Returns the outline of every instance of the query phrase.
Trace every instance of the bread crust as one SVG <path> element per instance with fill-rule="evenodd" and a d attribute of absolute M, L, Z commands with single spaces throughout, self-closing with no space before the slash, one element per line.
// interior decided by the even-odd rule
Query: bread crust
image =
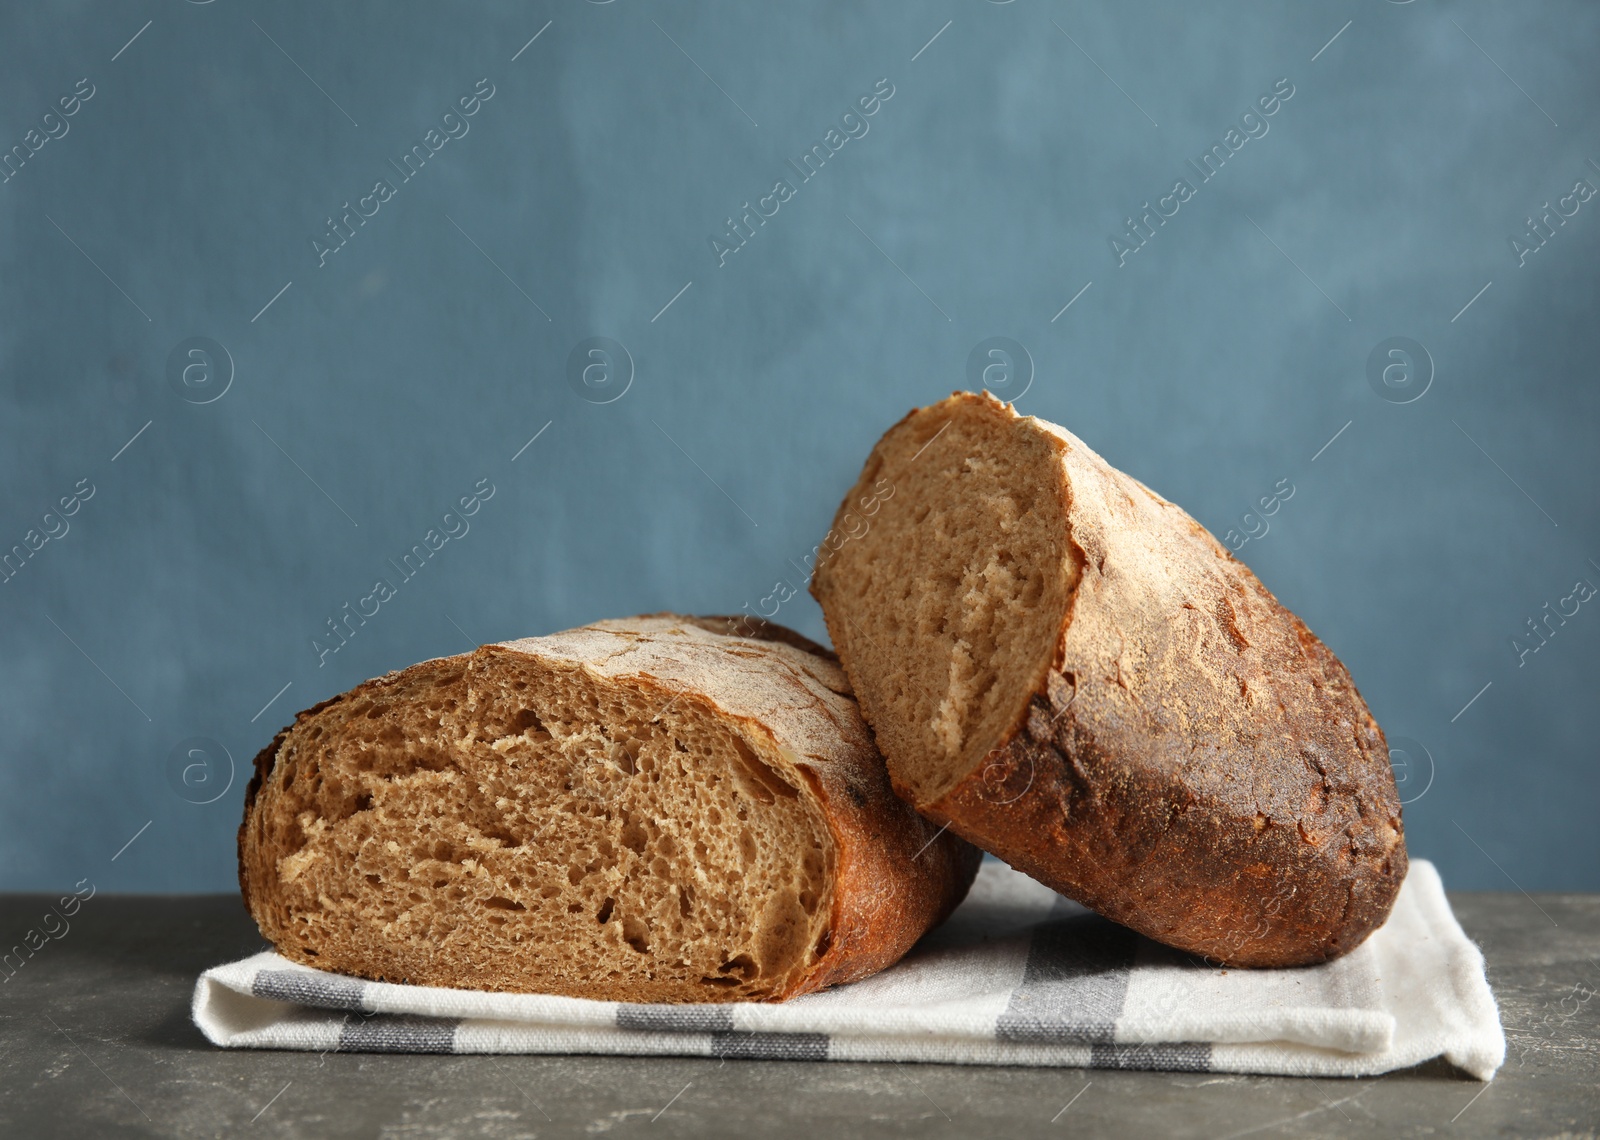
<path fill-rule="evenodd" d="M 267 826 L 284 783 L 279 756 L 288 737 L 325 707 L 377 694 L 414 670 L 456 665 L 465 670 L 492 669 L 505 657 L 534 658 L 551 667 L 577 666 L 667 702 L 694 702 L 768 740 L 819 807 L 836 848 L 826 949 L 790 971 L 764 999 L 778 1001 L 866 976 L 893 963 L 958 904 L 971 883 L 982 853 L 918 815 L 893 792 L 881 757 L 833 654 L 783 627 L 739 618 L 703 618 L 658 614 L 594 624 L 545 637 L 484 646 L 470 654 L 428 662 L 372 680 L 300 714 L 257 756 L 239 836 L 241 891 L 260 928 L 285 956 L 319 967 L 365 976 L 465 988 L 547 990 L 548 979 L 518 973 L 514 959 L 486 972 L 391 976 L 375 956 L 349 955 L 331 961 L 325 949 L 309 959 L 285 933 L 287 917 L 277 863 L 287 852 L 270 840 Z M 587 990 L 573 995 L 631 1002 L 662 997 L 619 983 L 610 991 Z M 707 985 L 699 1001 L 736 1000 L 724 989 Z"/>
<path fill-rule="evenodd" d="M 960 393 L 913 413 L 890 431 L 915 430 L 920 416 L 999 415 L 1055 444 L 1061 463 L 1061 503 L 1077 578 L 1049 667 L 1031 693 L 1019 693 L 1020 714 L 988 757 L 931 802 L 920 802 L 904 774 L 908 757 L 887 756 L 894 786 L 924 814 L 1069 897 L 1160 942 L 1235 966 L 1290 966 L 1319 962 L 1351 950 L 1385 920 L 1407 869 L 1401 810 L 1382 733 L 1338 659 L 1194 519 L 1100 457 L 1069 432 L 984 396 Z M 870 694 L 834 600 L 836 565 L 821 568 L 812 586 L 857 693 Z M 876 449 L 866 468 L 875 475 L 883 464 Z M 879 714 L 863 696 L 869 721 Z M 845 502 L 862 493 L 865 476 Z"/>

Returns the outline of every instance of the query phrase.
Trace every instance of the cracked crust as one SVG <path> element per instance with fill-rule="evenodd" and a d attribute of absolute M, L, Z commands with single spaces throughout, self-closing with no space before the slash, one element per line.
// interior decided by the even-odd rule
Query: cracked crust
<path fill-rule="evenodd" d="M 386 980 L 470 988 L 546 992 L 624 1001 L 780 1000 L 865 976 L 892 964 L 964 897 L 981 855 L 918 815 L 892 792 L 881 757 L 833 654 L 783 627 L 747 619 L 659 614 L 594 624 L 554 635 L 492 645 L 376 678 L 302 713 L 257 756 L 239 836 L 241 887 L 248 910 L 284 956 L 321 968 Z M 561 932 L 570 899 L 584 899 L 575 863 L 569 890 L 561 835 L 595 821 L 575 818 L 547 833 L 513 810 L 528 782 L 545 776 L 530 742 L 550 735 L 536 714 L 500 727 L 493 694 L 507 686 L 537 690 L 540 677 L 575 675 L 642 708 L 652 727 L 686 718 L 745 744 L 745 768 L 760 786 L 732 777 L 752 798 L 730 802 L 758 822 L 787 809 L 812 821 L 820 848 L 805 860 L 815 903 L 792 940 L 797 950 L 751 976 L 674 980 L 671 970 L 624 945 L 650 916 L 707 905 L 715 889 L 683 855 L 699 837 L 718 850 L 704 819 L 674 818 L 675 808 L 644 803 L 640 833 L 678 835 L 665 854 L 679 853 L 670 882 L 618 847 L 614 864 L 595 869 L 607 902 L 597 923 L 591 906 L 571 923 L 591 942 L 608 922 L 619 930 L 591 956 L 616 948 L 617 977 L 580 963 L 540 958 L 532 945 Z M 417 778 L 438 787 L 421 806 L 439 820 L 423 826 L 424 846 L 397 870 L 380 860 L 382 847 L 416 843 L 394 787 Z M 599 770 L 608 822 L 638 773 L 678 758 L 635 739 L 625 777 L 603 762 L 577 774 Z M 730 904 L 764 920 L 763 898 L 774 889 L 750 865 Z M 405 914 L 384 913 L 374 900 L 396 874 L 415 900 Z M 450 830 L 475 802 L 502 806 L 462 844 Z M 437 736 L 400 734 L 401 718 L 426 704 Z M 377 725 L 390 751 L 338 735 L 346 723 Z M 684 768 L 690 781 L 714 766 L 709 754 Z M 765 841 L 763 859 L 802 861 Z M 411 916 L 424 910 L 432 916 L 420 937 Z M 434 839 L 458 847 L 454 855 L 430 851 Z M 699 897 L 681 890 L 680 880 L 700 886 Z"/>
<path fill-rule="evenodd" d="M 881 440 L 846 503 L 855 502 L 875 479 L 897 480 L 894 459 L 933 446 L 925 461 L 942 461 L 933 437 L 954 419 L 979 416 L 1031 447 L 1043 441 L 1054 454 L 1059 486 L 1058 513 L 1069 589 L 1056 617 L 1057 641 L 1038 647 L 1037 666 L 1000 703 L 1016 711 L 999 736 L 977 742 L 975 756 L 929 786 L 930 760 L 905 747 L 910 734 L 891 727 L 900 714 L 874 649 L 857 636 L 866 607 L 885 604 L 882 595 L 862 594 L 863 569 L 874 556 L 871 532 L 820 566 L 812 586 L 842 661 L 887 758 L 894 786 L 925 814 L 1051 887 L 1158 941 L 1232 965 L 1281 966 L 1315 963 L 1349 951 L 1385 920 L 1407 869 L 1401 811 L 1382 733 L 1338 659 L 1191 516 L 1108 464 L 1068 431 L 982 396 L 961 393 L 908 416 Z M 885 509 L 920 509 L 908 490 Z"/>

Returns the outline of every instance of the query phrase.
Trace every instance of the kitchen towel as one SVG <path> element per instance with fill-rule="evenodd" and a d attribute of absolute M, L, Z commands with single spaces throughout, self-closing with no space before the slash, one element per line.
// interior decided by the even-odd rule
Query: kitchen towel
<path fill-rule="evenodd" d="M 1414 859 L 1389 920 L 1362 945 L 1339 960 L 1312 967 L 1274 970 L 1223 969 L 1155 943 L 1094 915 L 1009 867 L 986 860 L 966 901 L 898 963 L 871 978 L 779 1004 L 650 1005 L 373 982 L 310 969 L 269 951 L 206 971 L 197 982 L 192 1016 L 209 1041 L 224 1047 L 408 1053 L 573 1053 L 1150 1069 L 1325 1076 L 1363 1076 L 1404 1068 L 1440 1056 L 1478 1079 L 1489 1080 L 1504 1059 L 1505 1041 L 1481 954 L 1456 922 L 1434 866 Z"/>

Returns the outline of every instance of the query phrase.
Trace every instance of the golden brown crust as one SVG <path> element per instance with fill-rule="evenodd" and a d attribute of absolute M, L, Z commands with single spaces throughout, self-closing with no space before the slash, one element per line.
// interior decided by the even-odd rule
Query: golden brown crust
<path fill-rule="evenodd" d="M 960 394 L 911 416 L 891 433 L 923 414 L 1000 414 L 1057 443 L 1062 463 L 1064 506 L 1079 583 L 1064 615 L 1053 666 L 995 751 L 934 802 L 917 802 L 900 756 L 887 757 L 896 788 L 925 814 L 1048 885 L 1156 940 L 1233 965 L 1282 966 L 1320 962 L 1355 947 L 1386 918 L 1407 868 L 1401 812 L 1382 734 L 1338 659 L 1192 517 L 1111 466 L 1070 433 L 979 395 Z M 865 693 L 832 608 L 831 582 L 820 572 L 814 586 L 846 670 Z"/>
<path fill-rule="evenodd" d="M 965 896 L 977 872 L 983 853 L 947 830 L 934 828 L 893 792 L 881 761 L 848 775 L 835 768 L 811 765 L 801 771 L 823 803 L 838 852 L 829 952 L 794 987 L 776 997 L 776 1001 L 866 977 L 896 962 L 926 931 L 944 921 Z"/>
<path fill-rule="evenodd" d="M 626 684 L 664 704 L 677 700 L 694 703 L 768 741 L 818 805 L 834 845 L 827 948 L 790 973 L 766 999 L 780 1000 L 868 975 L 891 964 L 958 904 L 974 877 L 981 853 L 918 815 L 892 792 L 883 763 L 833 656 L 792 631 L 766 622 L 739 637 L 739 618 L 696 618 L 660 614 L 602 623 L 542 638 L 483 647 L 471 654 L 426 663 L 378 678 L 303 713 L 257 757 L 240 834 L 240 880 L 247 907 L 282 953 L 306 964 L 369 976 L 393 974 L 382 954 L 331 961 L 325 952 L 307 958 L 287 930 L 286 890 L 277 873 L 285 845 L 267 823 L 284 813 L 286 776 L 278 762 L 285 741 L 324 708 L 363 698 L 420 670 L 494 668 L 498 660 L 535 658 L 551 667 L 575 666 Z M 427 984 L 488 988 L 541 988 L 537 978 L 504 984 L 518 975 L 514 963 L 499 971 L 428 976 L 425 962 L 407 961 L 405 980 Z M 651 996 L 619 985 L 613 992 L 586 990 L 575 995 L 617 1000 L 652 1000 Z M 708 984 L 697 1000 L 726 1000 L 737 995 Z"/>

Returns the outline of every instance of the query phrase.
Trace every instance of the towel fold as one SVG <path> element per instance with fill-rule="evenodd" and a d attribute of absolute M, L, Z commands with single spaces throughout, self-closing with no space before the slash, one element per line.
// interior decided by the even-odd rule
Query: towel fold
<path fill-rule="evenodd" d="M 310 969 L 268 952 L 205 971 L 195 987 L 193 1020 L 217 1046 L 340 1051 L 468 1053 L 577 1053 L 1118 1068 L 1364 1077 L 1443 1057 L 1480 1080 L 1490 1079 L 1504 1059 L 1505 1041 L 1481 954 L 1455 921 L 1434 866 L 1415 859 L 1390 917 L 1360 948 L 1329 964 L 1286 970 L 1217 969 L 1100 918 L 1001 863 L 985 862 L 965 903 L 900 962 L 872 978 L 780 1004 L 648 1005 L 371 982 Z"/>

